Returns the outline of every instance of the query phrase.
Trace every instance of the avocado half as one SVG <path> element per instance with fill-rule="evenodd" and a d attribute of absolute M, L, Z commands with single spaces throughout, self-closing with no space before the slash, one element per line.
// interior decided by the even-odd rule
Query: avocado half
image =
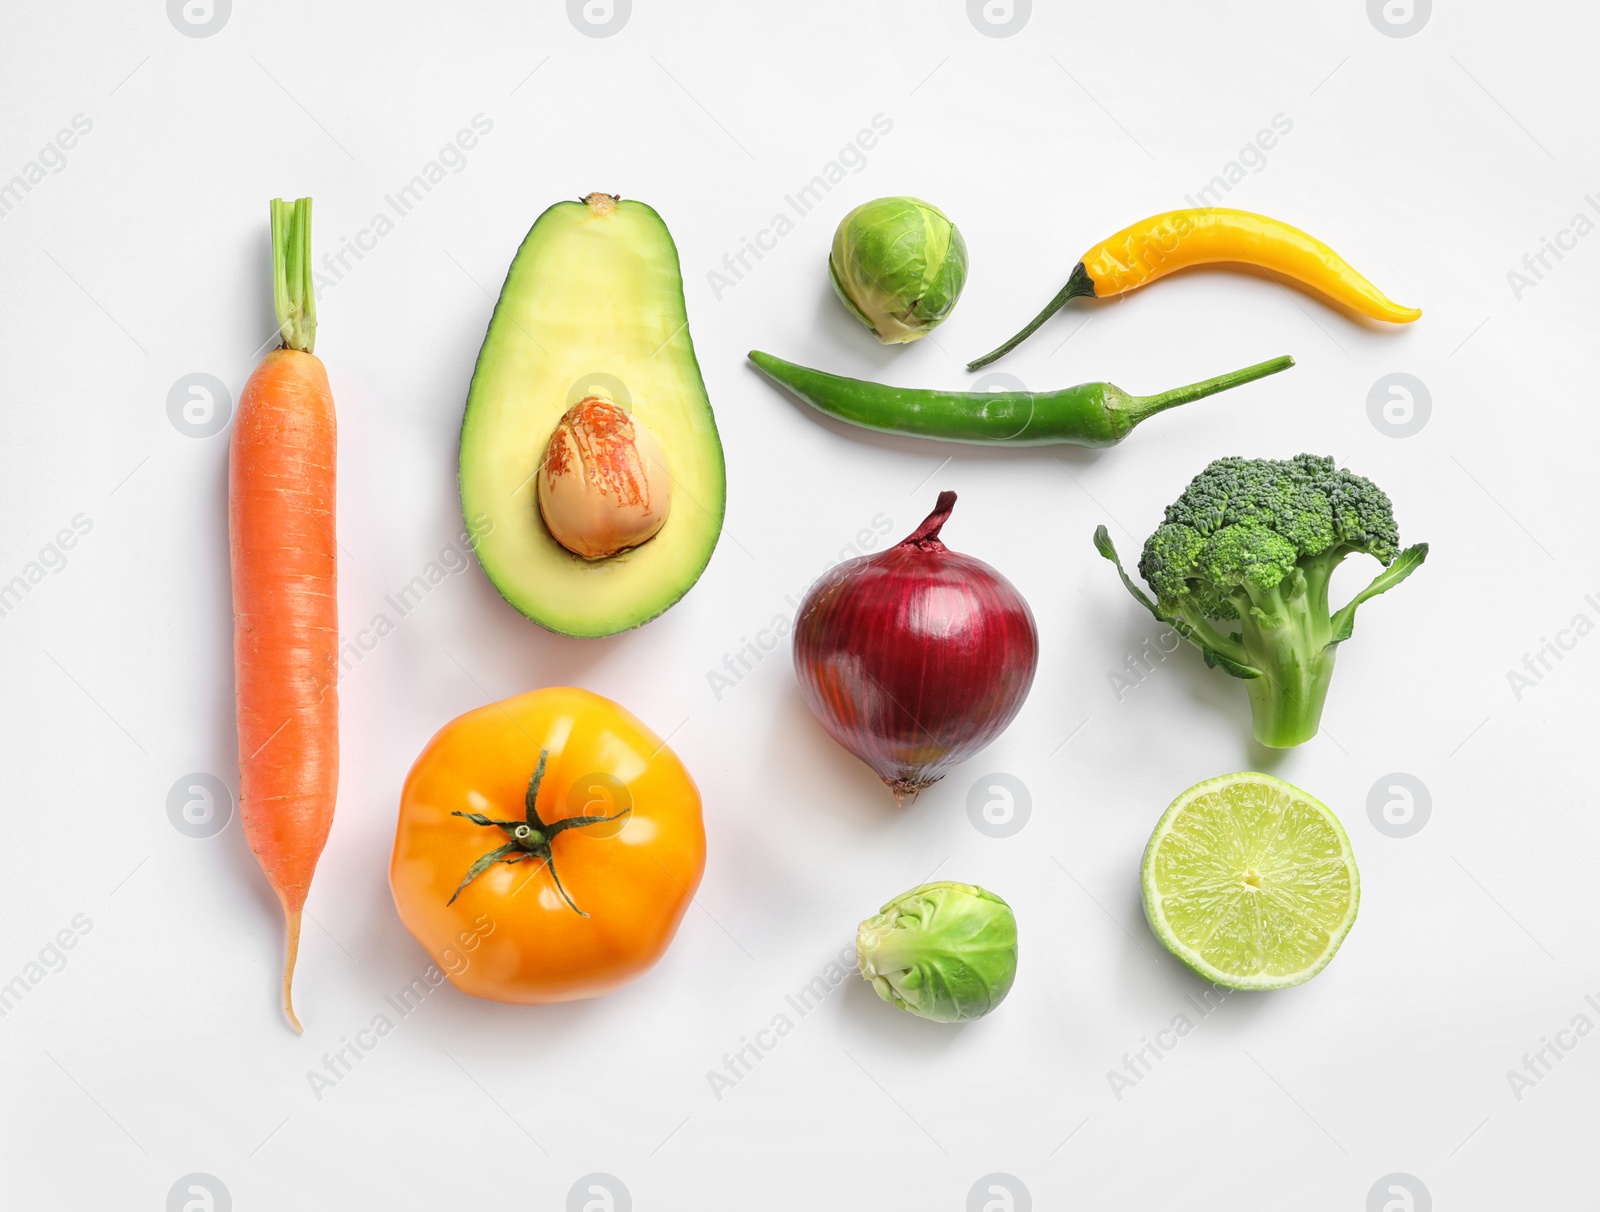
<path fill-rule="evenodd" d="M 677 250 L 663 221 L 648 204 L 593 193 L 583 200 L 555 203 L 537 219 L 516 254 L 492 316 L 471 383 L 460 435 L 459 482 L 463 512 L 478 560 L 502 596 L 527 617 L 553 631 L 579 637 L 608 636 L 645 623 L 673 605 L 694 585 L 710 560 L 721 530 L 725 504 L 725 468 L 721 444 L 689 332 Z M 566 409 L 592 394 L 609 399 L 641 420 L 660 440 L 672 485 L 672 504 L 663 527 L 642 545 L 593 562 L 567 551 L 548 533 L 537 505 L 536 478 L 547 442 Z"/>

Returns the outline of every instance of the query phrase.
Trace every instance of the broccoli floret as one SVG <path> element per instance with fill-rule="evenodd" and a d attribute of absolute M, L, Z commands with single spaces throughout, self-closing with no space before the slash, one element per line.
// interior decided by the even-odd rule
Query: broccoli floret
<path fill-rule="evenodd" d="M 1153 602 L 1125 573 L 1104 525 L 1094 534 L 1097 549 L 1115 564 L 1130 593 L 1155 615 L 1199 647 L 1208 663 L 1246 681 L 1257 740 L 1272 747 L 1290 747 L 1310 739 L 1318 729 L 1338 645 L 1351 635 L 1357 606 L 1401 582 L 1426 559 L 1426 543 L 1402 550 L 1388 495 L 1368 480 L 1336 466 L 1331 458 L 1303 454 L 1291 460 L 1224 458 L 1212 462 L 1165 511 L 1164 522 L 1144 544 L 1138 570 L 1156 594 Z M 1337 612 L 1329 609 L 1328 588 L 1333 571 L 1346 556 L 1368 554 L 1385 567 L 1371 584 Z"/>

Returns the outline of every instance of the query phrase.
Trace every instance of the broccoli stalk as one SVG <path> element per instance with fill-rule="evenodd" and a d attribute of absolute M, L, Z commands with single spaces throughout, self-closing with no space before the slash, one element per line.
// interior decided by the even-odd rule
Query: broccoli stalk
<path fill-rule="evenodd" d="M 1211 463 L 1166 512 L 1164 522 L 1145 544 L 1139 570 L 1156 594 L 1154 601 L 1126 574 L 1104 525 L 1094 533 L 1097 550 L 1116 565 L 1121 580 L 1139 603 L 1200 649 L 1208 665 L 1245 680 L 1257 741 L 1281 749 L 1301 744 L 1317 733 L 1339 645 L 1352 634 L 1356 607 L 1404 580 L 1427 557 L 1426 543 L 1400 551 L 1390 499 L 1371 482 L 1335 466 L 1332 459 L 1303 455 L 1286 461 L 1228 458 Z M 1368 553 L 1385 566 L 1376 579 L 1337 612 L 1329 608 L 1329 584 L 1334 571 L 1348 555 Z"/>
<path fill-rule="evenodd" d="M 1337 650 L 1331 642 L 1331 627 L 1324 580 L 1320 610 L 1309 578 L 1297 570 L 1271 591 L 1253 596 L 1239 611 L 1242 645 L 1263 676 L 1246 681 L 1256 739 L 1266 746 L 1285 748 L 1301 744 L 1317 733 Z"/>

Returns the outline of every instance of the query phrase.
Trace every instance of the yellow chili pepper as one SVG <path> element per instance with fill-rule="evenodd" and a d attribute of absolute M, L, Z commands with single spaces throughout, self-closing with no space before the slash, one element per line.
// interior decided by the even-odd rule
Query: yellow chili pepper
<path fill-rule="evenodd" d="M 1422 311 L 1394 303 L 1331 248 L 1297 228 L 1262 215 L 1231 209 L 1199 208 L 1165 212 L 1133 224 L 1091 248 L 1075 266 L 1066 285 L 1026 327 L 995 350 L 968 364 L 973 371 L 998 359 L 1029 336 L 1070 300 L 1079 297 L 1104 298 L 1119 295 L 1188 266 L 1216 263 L 1251 265 L 1289 278 L 1364 316 L 1393 323 L 1409 323 L 1419 318 Z"/>

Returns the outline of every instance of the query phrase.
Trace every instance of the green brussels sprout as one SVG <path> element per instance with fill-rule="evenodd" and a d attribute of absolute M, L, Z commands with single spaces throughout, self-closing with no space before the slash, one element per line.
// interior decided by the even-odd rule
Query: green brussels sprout
<path fill-rule="evenodd" d="M 998 1006 L 1012 987 L 1017 963 L 1017 932 L 1014 914 L 1003 898 L 974 885 L 937 881 L 914 888 L 884 905 L 879 914 L 860 923 L 856 937 L 859 969 L 881 998 L 910 1013 L 938 1022 L 957 1022 L 980 1018 Z"/>
<path fill-rule="evenodd" d="M 960 295 L 967 276 L 967 249 L 959 230 L 938 208 L 912 197 L 889 197 L 867 202 L 848 213 L 836 230 L 829 259 L 830 275 L 834 288 L 849 310 L 885 344 L 906 343 L 919 339 L 948 316 Z"/>

